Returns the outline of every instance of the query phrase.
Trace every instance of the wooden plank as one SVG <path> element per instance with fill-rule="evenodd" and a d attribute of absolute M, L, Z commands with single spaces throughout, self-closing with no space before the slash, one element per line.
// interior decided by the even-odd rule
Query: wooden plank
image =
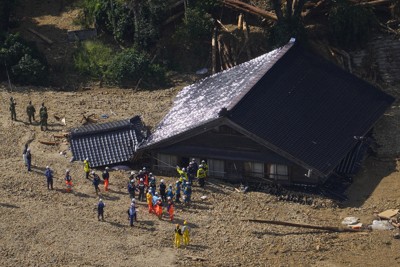
<path fill-rule="evenodd" d="M 46 42 L 47 44 L 52 45 L 53 43 L 53 41 L 48 38 L 42 34 L 41 34 L 35 30 L 31 28 L 28 28 L 28 32 L 29 31 L 36 35 Z"/>
<path fill-rule="evenodd" d="M 359 229 L 355 229 L 338 227 L 328 226 L 324 226 L 312 225 L 295 223 L 280 221 L 261 220 L 255 219 L 246 219 L 248 220 L 243 220 L 241 221 L 246 221 L 253 222 L 270 224 L 277 225 L 294 227 L 301 228 L 313 229 L 329 231 L 334 232 L 357 232 L 361 231 Z"/>
<path fill-rule="evenodd" d="M 38 141 L 42 144 L 51 145 L 59 145 L 60 143 L 61 142 L 53 141 L 48 141 L 40 140 Z"/>
<path fill-rule="evenodd" d="M 386 210 L 378 214 L 378 216 L 382 219 L 389 219 L 397 215 L 399 211 L 399 209 L 389 209 L 387 210 Z"/>

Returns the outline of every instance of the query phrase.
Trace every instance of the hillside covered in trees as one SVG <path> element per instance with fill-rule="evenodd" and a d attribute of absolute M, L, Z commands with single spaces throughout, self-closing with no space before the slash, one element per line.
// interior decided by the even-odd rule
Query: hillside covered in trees
<path fill-rule="evenodd" d="M 127 87 L 159 88 L 167 86 L 170 82 L 170 73 L 193 73 L 197 71 L 212 73 L 218 72 L 255 57 L 287 42 L 292 36 L 306 45 L 324 47 L 320 50 L 349 51 L 362 48 L 371 36 L 379 32 L 384 32 L 394 35 L 399 35 L 400 11 L 399 1 L 387 0 L 370 1 L 342 0 L 259 0 L 255 1 L 221 0 L 198 1 L 194 0 L 152 0 L 148 1 L 132 0 L 102 0 L 48 1 L 0 0 L 0 79 L 14 84 L 29 85 L 49 85 L 67 87 L 92 82 Z M 34 15 L 43 19 L 53 16 L 64 22 L 66 13 L 71 22 L 63 28 L 44 26 L 33 19 Z"/>

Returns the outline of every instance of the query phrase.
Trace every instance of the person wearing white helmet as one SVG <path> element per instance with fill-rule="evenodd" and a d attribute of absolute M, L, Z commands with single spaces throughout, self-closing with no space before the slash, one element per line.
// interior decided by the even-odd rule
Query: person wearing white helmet
<path fill-rule="evenodd" d="M 181 182 L 178 180 L 176 183 L 175 198 L 175 202 L 177 203 L 181 203 L 180 199 L 181 195 Z"/>
<path fill-rule="evenodd" d="M 136 180 L 132 179 L 128 182 L 128 186 L 127 187 L 130 199 L 136 198 L 135 197 L 135 192 L 136 190 L 135 181 Z"/>
<path fill-rule="evenodd" d="M 180 180 L 182 180 L 181 182 L 182 184 L 183 180 L 187 180 L 188 179 L 188 175 L 185 168 L 181 168 L 178 166 L 177 165 L 176 169 L 180 176 Z"/>
<path fill-rule="evenodd" d="M 166 186 L 164 182 L 164 179 L 161 179 L 160 183 L 159 188 L 160 195 L 163 202 L 166 202 Z"/>
<path fill-rule="evenodd" d="M 145 186 L 143 180 L 143 178 L 140 178 L 139 182 L 137 188 L 138 186 L 139 192 L 139 197 L 138 195 L 139 201 L 143 202 L 145 199 Z"/>
<path fill-rule="evenodd" d="M 44 175 L 46 176 L 47 180 L 47 186 L 48 190 L 53 190 L 53 172 L 48 165 L 47 167 L 46 165 L 46 169 Z"/>
<path fill-rule="evenodd" d="M 134 225 L 134 221 L 137 222 L 137 218 L 136 205 L 134 201 L 132 202 L 131 202 L 130 206 L 127 212 L 128 214 L 128 218 L 130 222 L 130 227 L 133 227 Z"/>
<path fill-rule="evenodd" d="M 98 203 L 97 206 L 98 216 L 98 220 L 99 222 L 101 217 L 101 221 L 104 221 L 104 212 L 105 204 L 101 198 L 100 198 Z"/>
<path fill-rule="evenodd" d="M 203 166 L 204 165 L 200 164 L 198 169 L 197 172 L 197 176 L 198 182 L 200 187 L 204 187 L 205 184 L 206 172 L 203 168 Z"/>
<path fill-rule="evenodd" d="M 88 158 L 87 157 L 84 161 L 84 170 L 86 179 L 89 179 L 90 167 L 90 163 Z"/>
<path fill-rule="evenodd" d="M 105 167 L 105 169 L 102 174 L 102 177 L 104 181 L 104 190 L 107 191 L 108 191 L 109 181 L 109 176 L 110 178 L 109 171 L 109 167 Z"/>

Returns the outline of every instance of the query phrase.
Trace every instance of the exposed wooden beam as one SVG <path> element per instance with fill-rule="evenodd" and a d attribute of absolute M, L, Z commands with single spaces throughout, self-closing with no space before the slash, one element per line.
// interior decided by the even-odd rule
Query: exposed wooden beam
<path fill-rule="evenodd" d="M 272 12 L 267 11 L 259 8 L 242 2 L 237 0 L 225 0 L 222 2 L 226 5 L 240 10 L 256 15 L 269 19 L 276 21 L 278 20 L 277 16 Z"/>

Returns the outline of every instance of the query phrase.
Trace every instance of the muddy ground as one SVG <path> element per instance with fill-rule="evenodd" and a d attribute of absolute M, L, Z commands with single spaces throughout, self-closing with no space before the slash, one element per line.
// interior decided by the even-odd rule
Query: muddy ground
<path fill-rule="evenodd" d="M 400 265 L 400 240 L 392 238 L 397 230 L 348 233 L 335 233 L 316 230 L 251 223 L 243 220 L 253 218 L 328 226 L 340 226 L 344 216 L 358 216 L 364 224 L 370 224 L 376 217 L 376 213 L 387 209 L 400 207 L 400 189 L 399 164 L 395 159 L 369 158 L 347 192 L 348 200 L 337 205 L 326 199 L 314 197 L 314 206 L 278 200 L 275 196 L 260 192 L 238 193 L 232 186 L 214 181 L 203 190 L 195 186 L 192 207 L 177 206 L 176 219 L 172 223 L 166 219 L 160 220 L 147 212 L 144 202 L 139 204 L 138 223 L 131 229 L 126 214 L 130 201 L 126 188 L 128 174 L 123 171 L 111 171 L 110 192 L 100 192 L 106 204 L 105 222 L 98 222 L 94 208 L 98 199 L 91 182 L 84 179 L 82 162 L 70 162 L 71 156 L 67 143 L 54 146 L 43 145 L 39 141 L 54 141 L 54 136 L 82 124 L 82 117 L 95 114 L 101 123 L 141 115 L 144 122 L 151 127 L 156 125 L 171 105 L 171 100 L 187 80 L 182 80 L 176 87 L 157 91 L 136 91 L 114 88 L 85 87 L 78 90 L 61 91 L 57 88 L 16 87 L 10 92 L 3 83 L 0 90 L 0 266 L 222 266 L 357 266 Z M 30 0 L 17 14 L 21 19 L 21 27 L 24 37 L 37 42 L 42 50 L 47 52 L 48 61 L 62 72 L 65 59 L 70 53 L 71 45 L 66 42 L 66 30 L 79 29 L 73 22 L 79 12 L 64 1 L 52 1 Z M 37 121 L 32 125 L 28 125 L 25 109 L 30 99 L 38 110 L 41 102 L 45 101 L 49 114 L 49 131 L 41 132 Z M 190 246 L 175 250 L 172 245 L 174 224 L 187 220 L 192 229 L 192 241 Z M 23 145 L 28 142 L 32 150 L 34 170 L 28 173 L 22 160 Z M 48 165 L 55 170 L 55 190 L 47 190 L 43 170 Z M 74 183 L 73 193 L 66 193 L 63 177 L 66 168 L 71 170 Z M 11 122 L 8 106 L 10 95 L 17 100 L 17 122 Z M 53 40 L 54 44 L 50 47 L 38 37 L 26 31 L 29 26 Z M 54 117 L 65 118 L 66 126 Z M 100 119 L 101 114 L 109 114 L 109 119 Z M 167 183 L 173 182 L 177 178 L 166 177 Z M 200 196 L 207 196 L 207 200 L 201 200 Z M 67 79 L 62 84 L 73 83 Z"/>

